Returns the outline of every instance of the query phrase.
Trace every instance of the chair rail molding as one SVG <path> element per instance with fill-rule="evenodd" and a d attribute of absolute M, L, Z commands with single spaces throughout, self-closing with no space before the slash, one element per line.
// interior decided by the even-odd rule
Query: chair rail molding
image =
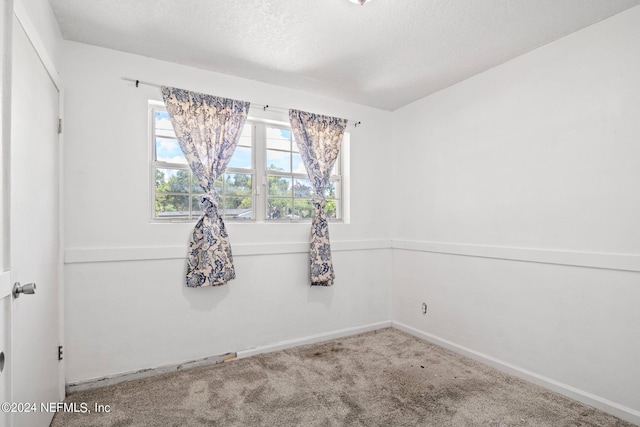
<path fill-rule="evenodd" d="M 118 247 L 104 248 L 69 248 L 65 250 L 65 264 L 108 262 L 152 260 L 185 259 L 188 248 L 186 244 L 182 246 Z M 309 253 L 309 242 L 264 243 L 236 244 L 232 243 L 233 256 L 273 255 Z M 332 251 L 337 252 L 391 249 L 391 240 L 349 240 L 331 242 Z"/>
<path fill-rule="evenodd" d="M 395 250 L 426 252 L 452 255 L 478 257 L 517 261 L 574 266 L 593 268 L 640 272 L 640 255 L 634 254 L 603 253 L 557 250 L 553 249 L 509 247 L 488 245 L 465 244 L 427 241 L 393 240 L 391 246 Z"/>

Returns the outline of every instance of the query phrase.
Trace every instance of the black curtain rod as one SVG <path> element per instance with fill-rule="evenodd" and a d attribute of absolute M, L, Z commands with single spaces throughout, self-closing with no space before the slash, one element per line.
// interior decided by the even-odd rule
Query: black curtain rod
<path fill-rule="evenodd" d="M 143 85 L 160 88 L 163 86 L 157 84 L 143 81 L 135 79 L 125 78 L 121 78 L 123 80 L 134 83 L 137 89 L 139 85 Z M 252 106 L 258 107 L 262 107 L 263 111 L 267 111 L 267 109 L 275 110 L 279 110 L 283 112 L 288 112 L 290 109 L 279 107 L 274 107 L 267 104 L 263 105 L 264 104 L 257 104 L 251 103 Z M 347 121 L 351 123 L 356 127 L 360 126 L 362 121 L 347 119 Z"/>

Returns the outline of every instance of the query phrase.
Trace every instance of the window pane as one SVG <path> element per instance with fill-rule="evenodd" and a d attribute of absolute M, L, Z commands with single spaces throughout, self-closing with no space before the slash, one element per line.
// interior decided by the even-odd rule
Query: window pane
<path fill-rule="evenodd" d="M 271 198 L 268 200 L 267 217 L 269 219 L 293 219 L 292 210 L 292 199 L 276 198 Z"/>
<path fill-rule="evenodd" d="M 154 170 L 154 196 L 156 201 L 155 218 L 160 219 L 178 218 L 183 219 L 197 219 L 202 213 L 199 206 L 200 196 L 204 191 L 190 170 L 178 142 L 168 113 L 160 107 L 153 106 L 151 110 L 152 124 L 155 137 L 151 139 L 154 155 L 152 166 Z M 238 144 L 228 165 L 230 168 L 242 169 L 237 173 L 231 169 L 213 184 L 220 198 L 220 211 L 227 219 L 242 220 L 255 218 L 254 206 L 253 181 L 256 166 L 253 151 L 256 124 L 247 121 L 242 129 Z M 279 183 L 279 190 L 291 193 L 292 183 Z M 176 163 L 176 167 L 163 165 Z M 290 158 L 286 161 L 290 164 Z"/>
<path fill-rule="evenodd" d="M 291 131 L 275 128 L 271 128 L 267 127 L 267 149 L 277 149 L 281 150 L 290 151 L 291 149 L 291 145 L 290 141 L 291 135 Z"/>
<path fill-rule="evenodd" d="M 314 214 L 314 209 L 312 204 L 310 200 L 306 199 L 303 200 L 299 199 L 294 199 L 294 214 L 297 218 L 295 219 L 304 219 L 313 218 Z"/>
<path fill-rule="evenodd" d="M 234 195 L 251 196 L 252 192 L 252 178 L 251 174 L 226 174 L 225 177 L 226 184 L 225 189 L 225 195 Z"/>
<path fill-rule="evenodd" d="M 294 137 L 292 140 L 292 151 L 295 152 L 299 152 L 299 149 L 296 141 Z"/>
<path fill-rule="evenodd" d="M 197 178 L 193 177 L 192 186 L 192 192 L 195 193 L 199 194 L 204 193 L 204 191 L 202 187 L 200 185 L 197 180 Z M 220 183 L 221 186 L 221 181 L 216 181 L 216 185 L 218 183 Z"/>
<path fill-rule="evenodd" d="M 292 196 L 292 178 L 272 176 L 268 176 L 268 195 L 273 196 Z"/>
<path fill-rule="evenodd" d="M 190 171 L 186 170 L 157 168 L 155 176 L 156 192 L 169 192 L 188 193 L 190 184 Z"/>
<path fill-rule="evenodd" d="M 339 175 L 340 167 L 339 162 L 340 164 L 340 156 L 338 156 L 338 157 L 331 170 L 330 176 L 331 175 Z"/>
<path fill-rule="evenodd" d="M 172 163 L 187 164 L 186 158 L 185 158 L 181 149 L 176 139 L 162 138 L 156 138 L 155 148 L 155 152 L 156 160 L 166 162 Z"/>
<path fill-rule="evenodd" d="M 200 207 L 200 197 L 198 196 L 196 197 L 192 197 L 192 203 L 191 210 L 193 218 L 199 218 L 203 213 L 202 209 Z"/>
<path fill-rule="evenodd" d="M 251 147 L 252 145 L 252 137 L 253 125 L 249 124 L 245 124 L 242 131 L 241 136 L 238 143 L 239 146 L 244 146 Z"/>
<path fill-rule="evenodd" d="M 328 219 L 336 219 L 338 218 L 337 213 L 339 212 L 338 207 L 339 200 L 328 200 L 325 206 L 325 211 L 327 214 Z"/>
<path fill-rule="evenodd" d="M 336 181 L 330 181 L 328 185 L 325 190 L 325 197 L 329 199 L 330 198 L 335 198 L 337 197 L 336 188 Z"/>
<path fill-rule="evenodd" d="M 306 179 L 295 179 L 294 188 L 294 197 L 311 197 L 314 193 L 312 185 L 310 180 Z"/>
<path fill-rule="evenodd" d="M 154 119 L 155 131 L 156 136 L 164 136 L 172 138 L 175 138 L 175 133 L 171 124 L 168 112 L 164 111 L 155 111 Z"/>
<path fill-rule="evenodd" d="M 222 214 L 224 219 L 245 220 L 252 220 L 252 201 L 251 197 L 225 197 L 224 202 L 224 209 L 222 210 Z"/>
<path fill-rule="evenodd" d="M 267 150 L 267 166 L 268 170 L 290 173 L 291 171 L 291 153 L 271 150 Z"/>
<path fill-rule="evenodd" d="M 294 153 L 292 155 L 292 165 L 293 173 L 296 173 L 307 174 L 307 172 L 302 160 L 300 154 Z"/>
<path fill-rule="evenodd" d="M 156 197 L 155 209 L 156 217 L 161 218 L 173 218 L 188 217 L 189 213 L 189 196 L 167 195 L 157 194 Z"/>
<path fill-rule="evenodd" d="M 251 148 L 237 146 L 233 155 L 227 167 L 234 168 L 239 168 L 252 169 L 251 151 L 252 152 Z"/>
<path fill-rule="evenodd" d="M 223 191 L 223 183 L 221 178 L 218 178 L 214 183 L 214 187 L 219 196 L 220 195 L 221 195 Z"/>

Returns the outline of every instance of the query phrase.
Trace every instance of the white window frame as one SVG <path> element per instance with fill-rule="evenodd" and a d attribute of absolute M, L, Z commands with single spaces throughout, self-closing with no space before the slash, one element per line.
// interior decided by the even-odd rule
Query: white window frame
<path fill-rule="evenodd" d="M 262 203 L 263 208 L 261 214 L 265 217 L 264 221 L 269 223 L 274 222 L 310 222 L 312 218 L 275 218 L 277 219 L 266 218 L 268 210 L 269 197 L 268 190 L 268 180 L 269 176 L 275 176 L 292 179 L 292 187 L 297 179 L 302 179 L 309 180 L 308 173 L 282 172 L 269 170 L 266 163 L 267 147 L 266 128 L 272 128 L 286 130 L 292 132 L 291 126 L 284 124 L 262 123 L 260 127 L 264 133 L 261 137 L 257 139 L 257 149 L 266 158 L 263 158 L 261 164 L 264 168 L 263 179 L 264 199 Z M 330 180 L 336 183 L 336 198 L 326 200 L 335 200 L 337 204 L 336 213 L 336 217 L 328 220 L 332 222 L 343 222 L 343 187 L 342 183 L 343 171 L 343 154 L 344 150 L 341 150 L 336 162 L 334 169 L 337 173 L 331 175 Z M 291 197 L 277 197 L 279 198 L 292 200 L 292 206 L 295 206 L 295 200 L 305 200 L 311 197 L 296 197 L 293 191 Z M 270 149 L 275 151 L 286 152 L 288 150 Z"/>
<path fill-rule="evenodd" d="M 225 223 L 243 224 L 248 223 L 310 223 L 311 218 L 295 219 L 270 219 L 266 218 L 268 210 L 268 175 L 305 179 L 309 179 L 308 174 L 276 172 L 267 170 L 266 160 L 267 150 L 267 127 L 291 130 L 289 123 L 249 117 L 246 122 L 252 126 L 252 169 L 227 168 L 224 174 L 247 173 L 252 173 L 252 196 L 253 220 L 225 219 Z M 159 218 L 155 216 L 155 200 L 156 196 L 155 175 L 156 169 L 166 168 L 191 171 L 187 164 L 156 161 L 155 111 L 166 111 L 164 103 L 156 101 L 149 101 L 148 111 L 150 156 L 150 217 L 152 223 L 196 222 L 201 214 L 192 208 L 193 199 L 200 194 L 192 191 L 194 178 L 192 172 L 190 190 L 188 194 L 190 203 L 189 217 L 169 218 Z M 331 180 L 336 182 L 337 218 L 328 220 L 333 223 L 349 223 L 349 160 L 350 134 L 346 131 L 342 147 L 338 158 L 336 170 L 337 174 L 331 175 Z M 183 196 L 187 193 L 174 193 Z M 297 199 L 292 195 L 292 200 Z"/>
<path fill-rule="evenodd" d="M 180 163 L 173 163 L 160 161 L 156 161 L 156 142 L 155 111 L 166 111 L 163 103 L 159 102 L 150 101 L 148 109 L 149 134 L 150 154 L 150 202 L 149 207 L 150 217 L 153 222 L 165 223 L 166 222 L 191 222 L 196 220 L 193 214 L 192 204 L 193 196 L 193 175 L 188 165 Z M 186 193 L 189 199 L 189 213 L 188 217 L 162 218 L 156 217 L 155 213 L 156 193 L 156 170 L 164 168 L 182 170 L 186 170 L 190 172 L 190 182 L 189 193 Z M 185 196 L 185 193 L 165 193 L 168 195 L 174 195 Z"/>

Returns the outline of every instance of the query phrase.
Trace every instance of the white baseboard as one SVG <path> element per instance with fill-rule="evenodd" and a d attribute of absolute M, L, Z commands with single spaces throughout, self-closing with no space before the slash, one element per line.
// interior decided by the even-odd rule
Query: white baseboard
<path fill-rule="evenodd" d="M 185 369 L 222 363 L 236 358 L 235 353 L 226 353 L 228 354 L 217 355 L 175 364 L 165 365 L 153 368 L 148 368 L 135 371 L 122 373 L 74 383 L 66 384 L 65 391 L 67 395 L 71 393 L 99 388 L 120 383 L 177 371 Z"/>
<path fill-rule="evenodd" d="M 244 358 L 264 353 L 278 351 L 299 346 L 317 343 L 345 337 L 380 329 L 391 327 L 392 323 L 390 320 L 381 322 L 324 333 L 301 338 L 283 341 L 276 343 L 244 350 L 237 352 L 237 359 Z"/>
<path fill-rule="evenodd" d="M 435 344 L 478 361 L 482 363 L 535 384 L 616 416 L 629 422 L 640 425 L 640 412 L 576 388 L 492 357 L 431 334 L 424 332 L 407 325 L 393 321 L 392 327 L 424 340 Z"/>

